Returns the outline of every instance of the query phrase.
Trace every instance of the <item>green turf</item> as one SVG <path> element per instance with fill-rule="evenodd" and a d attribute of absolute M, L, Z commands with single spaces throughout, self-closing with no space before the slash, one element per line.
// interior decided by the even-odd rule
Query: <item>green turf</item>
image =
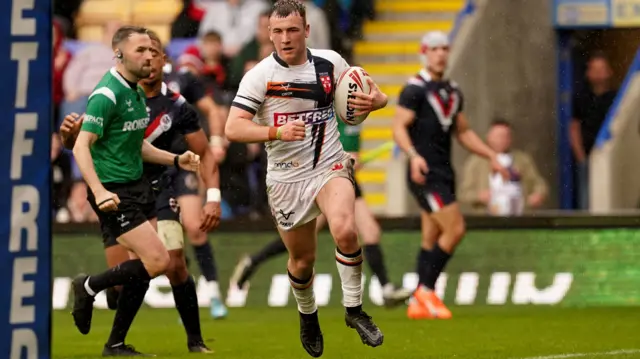
<path fill-rule="evenodd" d="M 495 359 L 515 359 L 554 355 L 565 355 L 552 358 L 640 358 L 640 353 L 574 356 L 569 354 L 607 352 L 623 349 L 640 349 L 640 308 L 595 308 L 511 307 L 453 307 L 454 319 L 447 321 L 410 321 L 406 317 L 403 309 L 389 310 L 374 308 L 370 312 L 385 334 L 384 346 L 374 349 L 363 346 L 356 333 L 345 327 L 341 308 L 321 308 L 320 317 L 325 339 L 325 358 L 416 359 L 432 358 Z M 215 358 L 277 359 L 282 358 L 309 358 L 299 343 L 297 314 L 294 308 L 256 309 L 243 308 L 230 311 L 230 317 L 222 321 L 210 320 L 206 311 L 202 311 L 204 336 L 216 353 Z M 128 341 L 142 351 L 157 354 L 159 358 L 194 358 L 200 355 L 186 353 L 185 336 L 175 311 L 170 309 L 144 309 L 134 323 Z M 96 309 L 91 333 L 85 337 L 78 333 L 68 312 L 56 311 L 53 318 L 53 358 L 92 358 L 99 357 L 110 327 L 112 312 Z"/>

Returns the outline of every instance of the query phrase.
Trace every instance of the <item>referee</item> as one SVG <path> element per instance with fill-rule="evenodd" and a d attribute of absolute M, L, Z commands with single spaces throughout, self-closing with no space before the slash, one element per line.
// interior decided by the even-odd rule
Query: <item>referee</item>
<path fill-rule="evenodd" d="M 138 259 L 132 259 L 95 276 L 79 275 L 73 280 L 74 304 L 72 314 L 77 328 L 83 335 L 90 332 L 94 298 L 97 293 L 110 287 L 123 285 L 122 294 L 127 300 L 118 306 L 111 335 L 103 350 L 103 356 L 140 355 L 132 347 L 124 344 L 124 339 L 139 307 L 142 303 L 150 279 L 164 273 L 169 265 L 169 256 L 154 227 L 156 219 L 155 200 L 150 186 L 143 176 L 143 161 L 165 165 L 175 165 L 191 171 L 198 170 L 199 158 L 189 151 L 179 156 L 159 150 L 144 140 L 144 133 L 149 121 L 144 91 L 136 85 L 140 79 L 149 77 L 151 71 L 152 43 L 145 27 L 126 26 L 119 29 L 113 36 L 112 45 L 117 63 L 102 79 L 89 97 L 85 118 L 73 150 L 74 155 L 84 179 L 91 190 L 87 198 L 98 217 L 103 238 L 106 242 L 114 239 L 134 253 Z"/>

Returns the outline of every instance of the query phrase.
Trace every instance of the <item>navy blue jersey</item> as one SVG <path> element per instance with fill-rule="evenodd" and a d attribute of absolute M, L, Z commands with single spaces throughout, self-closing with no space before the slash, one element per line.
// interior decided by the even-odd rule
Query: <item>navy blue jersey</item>
<path fill-rule="evenodd" d="M 166 84 L 163 83 L 160 95 L 153 97 L 147 99 L 147 109 L 149 113 L 150 122 L 145 132 L 145 139 L 159 149 L 178 154 L 185 152 L 188 148 L 184 136 L 199 131 L 201 128 L 196 110 L 191 106 L 187 102 L 183 96 L 168 89 Z M 151 182 L 155 182 L 162 174 L 166 170 L 165 166 L 147 163 L 145 163 L 144 172 Z"/>
<path fill-rule="evenodd" d="M 180 93 L 187 101 L 189 103 L 195 105 L 200 100 L 206 96 L 205 88 L 202 82 L 194 75 L 185 68 L 180 69 L 176 71 L 170 64 L 164 67 L 164 80 L 170 90 L 176 93 Z"/>
<path fill-rule="evenodd" d="M 398 100 L 398 105 L 415 112 L 415 118 L 408 130 L 413 145 L 420 156 L 424 157 L 429 167 L 429 177 L 434 176 L 449 180 L 453 178 L 453 170 L 451 164 L 451 136 L 455 133 L 457 116 L 463 109 L 463 96 L 457 85 L 449 80 L 439 81 L 433 81 L 426 70 L 422 70 L 414 77 L 409 80 L 403 89 Z"/>

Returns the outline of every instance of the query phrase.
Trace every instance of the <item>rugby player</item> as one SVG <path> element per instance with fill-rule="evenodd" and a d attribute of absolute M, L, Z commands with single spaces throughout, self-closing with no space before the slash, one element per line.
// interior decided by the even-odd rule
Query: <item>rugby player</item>
<path fill-rule="evenodd" d="M 381 228 L 365 201 L 359 184 L 355 180 L 355 224 L 364 245 L 362 248 L 364 256 L 371 270 L 376 276 L 381 284 L 384 303 L 386 307 L 393 307 L 404 302 L 410 297 L 412 292 L 402 288 L 397 288 L 389 280 L 380 245 Z M 260 265 L 270 259 L 287 252 L 286 247 L 279 236 L 255 254 L 241 258 L 234 271 L 230 281 L 232 290 L 248 290 L 248 281 Z M 358 161 L 360 146 L 360 126 L 349 126 L 338 120 L 338 128 L 343 149 L 349 153 L 355 161 L 355 168 L 359 169 L 361 165 Z M 318 233 L 327 221 L 322 214 L 317 218 L 316 229 Z"/>
<path fill-rule="evenodd" d="M 222 301 L 218 281 L 218 273 L 212 246 L 208 240 L 206 233 L 199 229 L 200 224 L 199 215 L 203 199 L 197 186 L 192 185 L 199 183 L 194 175 L 188 173 L 184 176 L 180 195 L 176 198 L 182 215 L 182 225 L 193 248 L 200 271 L 209 284 L 212 291 L 210 306 L 210 314 L 214 319 L 225 318 L 228 312 Z M 206 93 L 203 83 L 185 67 L 175 67 L 168 61 L 163 69 L 165 82 L 170 90 L 183 96 L 187 102 L 195 106 L 207 118 L 210 137 L 209 143 L 215 159 L 218 164 L 225 159 L 227 142 L 224 136 L 224 120 L 223 111 Z"/>
<path fill-rule="evenodd" d="M 298 0 L 279 0 L 273 5 L 269 22 L 270 38 L 277 50 L 244 75 L 226 123 L 225 134 L 230 141 L 251 143 L 264 142 L 268 157 L 267 190 L 270 206 L 280 234 L 289 252 L 288 273 L 300 315 L 300 339 L 305 350 L 314 358 L 322 355 L 324 346 L 313 289 L 314 266 L 316 251 L 316 217 L 322 213 L 326 216 L 330 231 L 336 244 L 336 261 L 342 284 L 346 324 L 357 331 L 363 343 L 374 347 L 383 344 L 383 334 L 362 309 L 362 251 L 358 242 L 354 216 L 353 160 L 340 143 L 336 117 L 332 106 L 336 79 L 349 66 L 340 55 L 330 50 L 311 50 L 305 47 L 310 28 L 306 21 L 305 7 Z M 384 107 L 388 99 L 371 80 L 371 91 L 369 95 L 357 93 L 351 103 L 360 115 Z"/>
<path fill-rule="evenodd" d="M 107 243 L 119 243 L 131 252 L 131 258 L 97 275 L 78 275 L 73 281 L 74 304 L 72 313 L 76 327 L 83 334 L 90 332 L 94 298 L 98 292 L 114 286 L 123 286 L 110 337 L 103 350 L 103 356 L 140 355 L 134 348 L 124 343 L 127 332 L 142 302 L 151 279 L 166 272 L 171 264 L 170 256 L 154 227 L 156 216 L 155 200 L 150 184 L 143 174 L 143 161 L 166 166 L 174 166 L 197 172 L 200 157 L 188 151 L 179 156 L 159 149 L 144 140 L 144 133 L 149 121 L 144 92 L 136 85 L 139 80 L 149 77 L 151 72 L 152 44 L 146 28 L 132 26 L 126 26 L 117 30 L 112 39 L 112 46 L 118 63 L 101 80 L 89 98 L 86 114 L 73 148 L 73 152 L 84 179 L 91 190 L 88 194 L 88 200 L 99 218 L 103 239 Z"/>
<path fill-rule="evenodd" d="M 490 160 L 493 169 L 508 178 L 508 172 L 500 165 L 494 152 L 470 128 L 463 110 L 463 95 L 456 83 L 444 77 L 449 55 L 449 37 L 441 32 L 430 32 L 423 37 L 421 51 L 426 60 L 426 67 L 407 82 L 400 95 L 396 113 L 393 120 L 393 132 L 396 143 L 408 155 L 410 162 L 407 175 L 409 189 L 421 208 L 422 238 L 418 261 L 419 286 L 415 291 L 408 307 L 408 317 L 414 319 L 436 318 L 441 319 L 451 318 L 451 313 L 434 292 L 437 279 L 465 234 L 465 222 L 455 198 L 455 180 L 451 160 L 451 136 L 455 135 L 460 144 L 469 150 Z"/>
<path fill-rule="evenodd" d="M 147 98 L 147 104 L 152 120 L 145 132 L 145 139 L 159 148 L 180 152 L 185 150 L 186 145 L 202 158 L 201 171 L 204 182 L 207 186 L 208 201 L 197 215 L 198 230 L 205 234 L 218 225 L 221 211 L 220 206 L 219 178 L 213 155 L 209 149 L 206 136 L 199 123 L 198 114 L 181 95 L 171 91 L 163 81 L 163 70 L 165 55 L 159 38 L 153 31 L 147 31 L 152 43 L 152 52 L 153 56 L 150 77 L 139 81 Z M 196 288 L 193 278 L 189 275 L 183 250 L 184 242 L 180 216 L 184 216 L 175 202 L 185 190 L 185 183 L 192 183 L 196 190 L 198 180 L 193 173 L 173 168 L 167 170 L 164 166 L 148 164 L 144 167 L 144 174 L 150 181 L 156 195 L 157 224 L 158 232 L 170 255 L 171 261 L 166 274 L 171 284 L 175 302 L 188 337 L 187 343 L 189 351 L 211 353 L 204 343 L 201 334 Z M 116 242 L 108 241 L 104 243 L 108 266 L 113 267 L 128 260 L 128 250 Z M 76 113 L 65 117 L 64 122 L 68 124 L 64 129 L 61 128 L 67 142 L 72 142 L 76 134 L 66 129 L 83 120 L 78 118 Z M 110 308 L 115 309 L 118 298 L 118 291 L 110 287 L 107 291 L 107 298 Z M 190 175 L 194 178 L 186 179 Z"/>

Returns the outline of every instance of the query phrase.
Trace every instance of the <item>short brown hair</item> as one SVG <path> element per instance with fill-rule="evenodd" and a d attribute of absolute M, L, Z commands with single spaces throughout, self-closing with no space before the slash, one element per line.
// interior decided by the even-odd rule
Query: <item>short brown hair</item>
<path fill-rule="evenodd" d="M 202 40 L 207 41 L 223 42 L 222 41 L 222 37 L 220 33 L 214 30 L 210 30 L 202 36 Z"/>
<path fill-rule="evenodd" d="M 151 40 L 158 43 L 160 46 L 161 49 L 163 46 L 162 42 L 157 33 L 152 30 L 147 30 L 147 33 Z"/>
<path fill-rule="evenodd" d="M 306 24 L 306 9 L 304 4 L 297 0 L 278 0 L 273 5 L 270 12 L 270 16 L 275 16 L 283 18 L 293 14 L 298 14 L 302 17 L 305 24 Z"/>
<path fill-rule="evenodd" d="M 126 40 L 133 34 L 147 34 L 150 32 L 147 28 L 139 26 L 132 26 L 128 25 L 119 28 L 113 36 L 112 41 L 112 47 L 115 48 L 122 42 Z"/>

